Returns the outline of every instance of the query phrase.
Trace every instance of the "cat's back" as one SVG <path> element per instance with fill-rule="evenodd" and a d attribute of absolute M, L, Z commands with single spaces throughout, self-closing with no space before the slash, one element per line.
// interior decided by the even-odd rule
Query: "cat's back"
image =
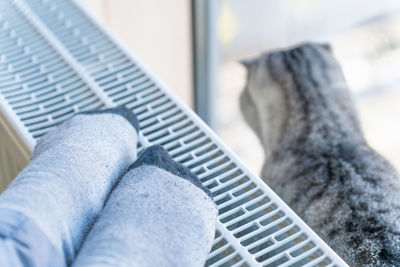
<path fill-rule="evenodd" d="M 305 141 L 287 146 L 282 155 L 278 152 L 271 157 L 273 164 L 266 163 L 263 169 L 263 177 L 271 182 L 270 185 L 296 213 L 306 221 L 324 240 L 330 240 L 330 245 L 334 247 L 340 255 L 349 254 L 346 258 L 355 260 L 349 265 L 362 266 L 400 266 L 400 179 L 397 173 L 387 161 L 365 144 L 342 142 L 334 145 L 326 144 L 325 148 L 320 144 L 315 147 L 311 144 Z M 282 163 L 288 166 L 282 167 Z"/>

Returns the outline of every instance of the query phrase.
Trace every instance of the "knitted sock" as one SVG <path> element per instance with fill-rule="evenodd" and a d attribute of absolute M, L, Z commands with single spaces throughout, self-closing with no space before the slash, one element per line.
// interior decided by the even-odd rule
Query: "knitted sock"
<path fill-rule="evenodd" d="M 144 151 L 140 158 L 131 166 L 111 194 L 103 210 L 84 243 L 73 266 L 186 266 L 203 266 L 211 248 L 215 232 L 215 225 L 217 214 L 217 209 L 209 190 L 201 185 L 197 177 L 186 168 L 173 160 L 164 149 L 158 146 L 152 146 Z"/>
<path fill-rule="evenodd" d="M 107 110 L 79 113 L 58 127 L 41 138 L 36 145 L 31 162 L 17 177 L 0 197 L 0 210 L 6 210 L 5 214 L 14 211 L 27 217 L 23 220 L 32 220 L 61 254 L 66 264 L 71 264 L 82 242 L 101 210 L 108 195 L 117 179 L 136 158 L 137 134 L 138 124 L 134 115 L 128 110 L 124 108 L 115 108 Z"/>

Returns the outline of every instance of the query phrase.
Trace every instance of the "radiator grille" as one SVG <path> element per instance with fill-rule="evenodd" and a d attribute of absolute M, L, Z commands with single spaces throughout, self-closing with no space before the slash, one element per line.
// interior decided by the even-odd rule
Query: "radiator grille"
<path fill-rule="evenodd" d="M 139 118 L 141 127 L 140 146 L 144 147 L 150 144 L 161 144 L 175 159 L 191 169 L 212 192 L 219 209 L 216 237 L 205 266 L 344 266 L 344 262 L 327 246 L 258 178 L 251 174 L 203 123 L 188 108 L 183 105 L 104 29 L 100 26 L 75 2 L 68 0 L 1 0 L 0 5 L 0 93 L 3 97 L 3 105 L 8 105 L 33 139 L 38 138 L 78 111 L 92 109 L 98 109 L 112 105 L 123 105 L 131 109 Z"/>
<path fill-rule="evenodd" d="M 1 82 L 0 91 L 9 104 L 34 138 L 39 137 L 58 124 L 71 116 L 77 111 L 103 107 L 104 105 L 74 71 L 29 22 L 16 7 L 4 1 L 0 4 L 2 9 L 1 18 Z"/>

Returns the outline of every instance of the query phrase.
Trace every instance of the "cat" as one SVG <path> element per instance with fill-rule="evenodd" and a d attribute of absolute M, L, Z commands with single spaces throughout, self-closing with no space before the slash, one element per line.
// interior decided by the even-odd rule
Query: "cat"
<path fill-rule="evenodd" d="M 260 139 L 265 155 L 265 161 L 262 171 L 262 178 L 299 216 L 351 266 L 400 266 L 400 176 L 388 162 L 368 145 L 362 132 L 356 110 L 339 63 L 335 59 L 329 45 L 323 44 L 306 43 L 292 49 L 265 53 L 258 58 L 243 62 L 247 69 L 247 83 L 240 97 L 241 111 L 246 121 Z"/>

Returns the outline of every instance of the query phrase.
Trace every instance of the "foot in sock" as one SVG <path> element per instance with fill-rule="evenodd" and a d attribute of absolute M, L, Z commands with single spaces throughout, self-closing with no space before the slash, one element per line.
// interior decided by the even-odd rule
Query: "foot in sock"
<path fill-rule="evenodd" d="M 201 185 L 197 177 L 186 168 L 172 159 L 165 150 L 158 146 L 152 146 L 144 151 L 137 161 L 130 167 L 110 195 L 102 212 L 85 240 L 73 266 L 190 266 L 204 266 L 206 259 L 214 238 L 217 209 L 209 190 Z"/>
<path fill-rule="evenodd" d="M 103 207 L 106 198 L 118 178 L 136 158 L 137 135 L 138 125 L 136 118 L 130 111 L 124 108 L 114 108 L 109 110 L 79 113 L 40 139 L 35 147 L 32 159 L 28 166 L 23 170 L 0 197 L 0 214 L 7 214 L 14 213 L 25 217 L 25 220 L 31 220 L 62 256 L 65 264 L 71 264 L 83 240 Z"/>

